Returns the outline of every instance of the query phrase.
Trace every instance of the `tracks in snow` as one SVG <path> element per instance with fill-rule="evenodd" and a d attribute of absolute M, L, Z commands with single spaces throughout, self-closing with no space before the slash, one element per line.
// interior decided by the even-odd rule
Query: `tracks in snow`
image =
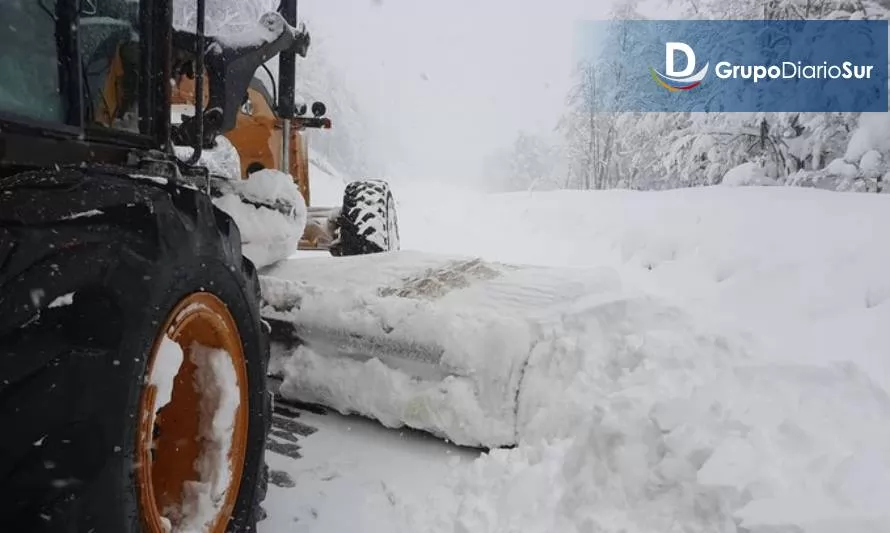
<path fill-rule="evenodd" d="M 277 392 L 281 382 L 278 378 L 270 377 L 269 382 L 270 389 L 274 394 L 272 426 L 267 442 L 266 449 L 271 452 L 295 460 L 302 458 L 300 440 L 317 432 L 318 428 L 303 422 L 300 418 L 302 413 L 309 412 L 321 415 L 327 414 L 324 408 L 283 399 Z M 283 471 L 272 469 L 270 473 L 269 483 L 273 485 L 284 488 L 290 488 L 296 486 L 290 474 Z"/>

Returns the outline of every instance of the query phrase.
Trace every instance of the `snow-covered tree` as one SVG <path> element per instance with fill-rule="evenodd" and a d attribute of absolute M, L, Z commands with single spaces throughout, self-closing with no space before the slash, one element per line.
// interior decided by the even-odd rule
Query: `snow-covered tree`
<path fill-rule="evenodd" d="M 890 162 L 890 146 L 873 148 L 851 155 L 848 145 L 858 131 L 875 132 L 874 123 L 861 125 L 859 113 L 723 113 L 719 112 L 631 113 L 602 113 L 607 98 L 633 98 L 629 93 L 610 93 L 604 87 L 635 87 L 633 76 L 642 74 L 625 72 L 607 60 L 595 60 L 579 66 L 574 87 L 569 96 L 565 113 L 558 127 L 564 141 L 567 186 L 585 188 L 620 187 L 655 189 L 716 184 L 733 168 L 746 163 L 757 163 L 764 175 L 782 183 L 868 190 L 880 188 L 884 180 L 884 161 Z M 663 0 L 663 4 L 682 19 L 887 19 L 890 1 L 856 0 L 743 0 L 731 2 L 720 0 Z M 617 5 L 614 14 L 617 19 L 640 19 L 637 0 L 630 0 Z M 635 43 L 617 34 L 613 46 L 624 47 L 622 53 L 632 53 Z M 603 83 L 621 78 L 624 83 Z M 606 59 L 619 54 L 605 54 Z"/>

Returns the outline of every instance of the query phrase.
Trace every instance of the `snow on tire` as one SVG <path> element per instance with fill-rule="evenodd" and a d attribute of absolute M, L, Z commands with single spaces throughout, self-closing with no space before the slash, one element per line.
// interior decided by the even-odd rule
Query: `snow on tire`
<path fill-rule="evenodd" d="M 399 239 L 398 220 L 394 200 L 388 184 L 381 180 L 363 180 L 353 182 L 347 185 L 337 226 L 337 238 L 331 249 L 333 255 L 340 256 L 363 255 L 398 250 L 400 246 Z"/>

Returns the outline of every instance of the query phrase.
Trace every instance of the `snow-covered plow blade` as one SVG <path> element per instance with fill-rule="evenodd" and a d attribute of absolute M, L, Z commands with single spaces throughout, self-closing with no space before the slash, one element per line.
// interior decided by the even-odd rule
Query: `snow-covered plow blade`
<path fill-rule="evenodd" d="M 537 345 L 558 333 L 551 325 L 560 323 L 574 301 L 616 294 L 617 277 L 607 270 L 574 270 L 511 266 L 478 260 L 407 252 L 335 259 L 294 259 L 275 266 L 261 277 L 264 318 L 272 324 L 274 365 L 286 376 L 281 392 L 285 397 L 323 404 L 345 413 L 357 413 L 374 418 L 389 426 L 405 425 L 432 432 L 463 445 L 499 446 L 517 443 L 517 416 L 524 371 Z"/>

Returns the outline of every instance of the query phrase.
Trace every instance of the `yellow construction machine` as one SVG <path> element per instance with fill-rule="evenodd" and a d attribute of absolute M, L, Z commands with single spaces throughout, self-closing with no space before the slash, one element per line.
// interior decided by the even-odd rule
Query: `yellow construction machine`
<path fill-rule="evenodd" d="M 292 86 L 294 82 L 285 78 L 292 75 L 293 68 L 282 71 L 277 80 L 267 65 L 262 65 L 252 78 L 237 115 L 234 128 L 222 134 L 236 149 L 240 165 L 240 177 L 247 179 L 256 171 L 274 168 L 290 175 L 299 188 L 307 209 L 306 225 L 298 246 L 299 250 L 327 250 L 335 256 L 359 255 L 399 250 L 399 228 L 395 202 L 388 183 L 377 178 L 353 181 L 345 185 L 342 204 L 338 206 L 317 206 L 312 203 L 307 129 L 331 129 L 331 120 L 325 117 L 327 110 L 324 103 L 316 101 L 311 106 L 312 116 L 307 116 L 307 104 L 296 102 L 293 94 L 287 94 L 280 89 Z M 194 100 L 194 80 L 192 72 L 182 72 L 173 89 L 173 105 L 187 105 Z"/>
<path fill-rule="evenodd" d="M 267 388 L 268 338 L 259 310 L 260 289 L 255 264 L 243 257 L 241 233 L 233 219 L 214 205 L 210 194 L 218 178 L 198 163 L 220 136 L 236 129 L 256 69 L 278 55 L 281 64 L 283 101 L 293 103 L 293 65 L 309 44 L 308 34 L 296 25 L 296 1 L 283 0 L 280 12 L 266 13 L 256 26 L 240 36 L 205 36 L 205 0 L 195 0 L 196 22 L 194 29 L 174 29 L 172 0 L 20 0 L 3 3 L 3 29 L 0 36 L 0 288 L 0 532 L 55 532 L 165 533 L 181 531 L 255 532 L 267 481 L 263 455 L 271 417 Z M 194 73 L 193 113 L 178 124 L 171 124 L 171 86 L 186 73 Z M 297 119 L 287 103 L 276 110 L 281 119 Z"/>

